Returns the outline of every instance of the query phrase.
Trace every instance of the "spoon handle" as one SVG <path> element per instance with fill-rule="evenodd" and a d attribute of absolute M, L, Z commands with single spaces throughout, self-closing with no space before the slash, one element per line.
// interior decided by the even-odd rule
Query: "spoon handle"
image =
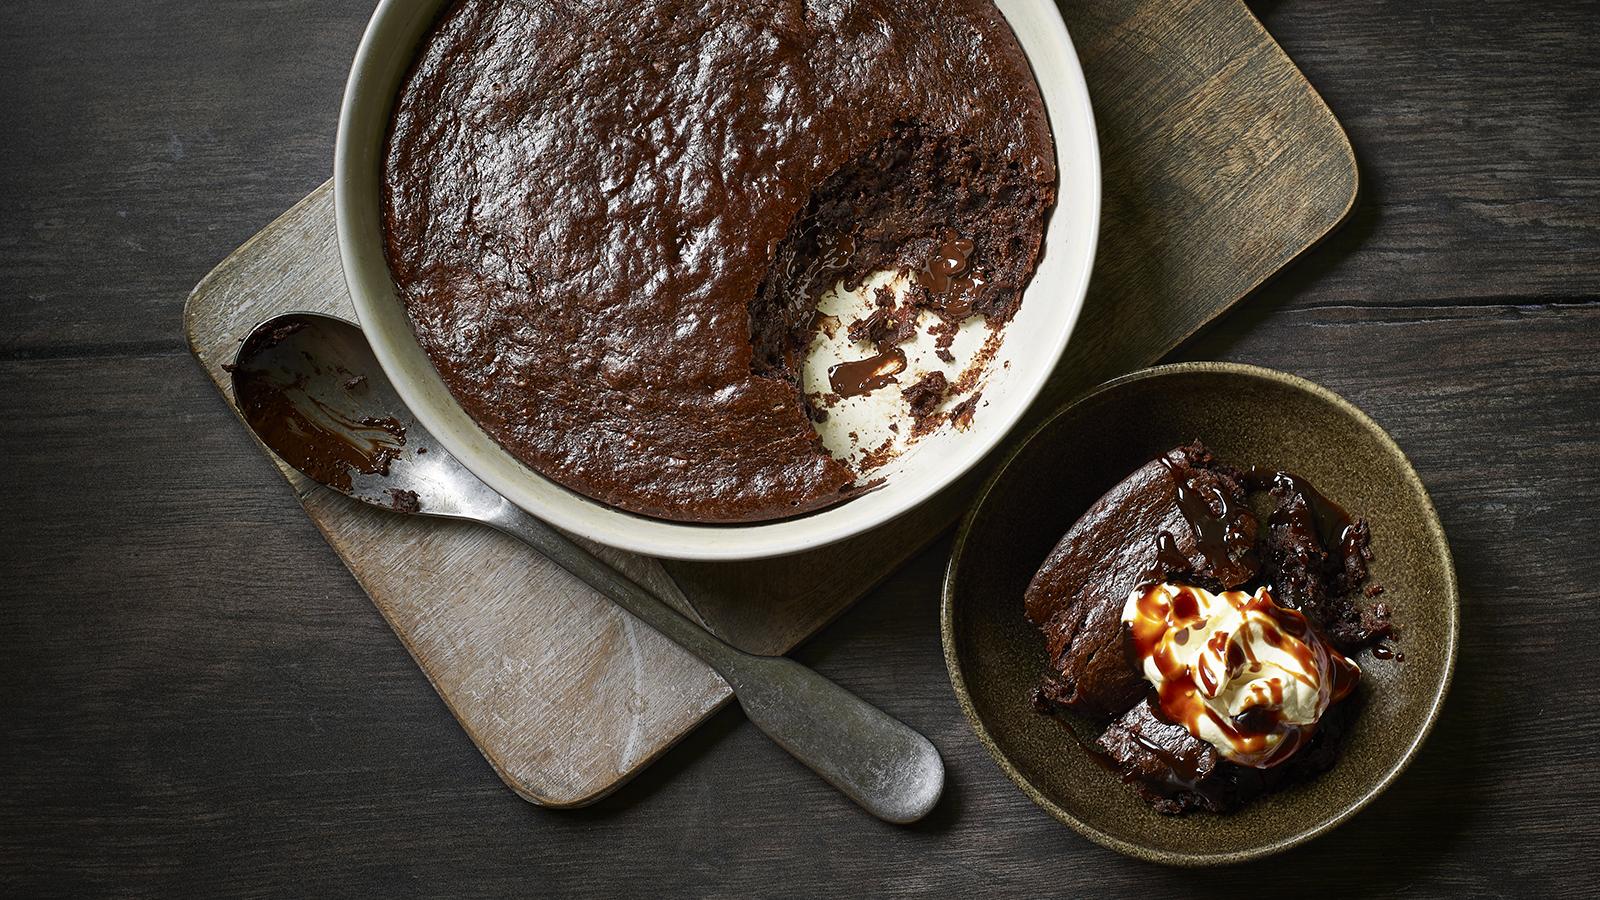
<path fill-rule="evenodd" d="M 762 657 L 739 651 L 672 609 L 667 604 L 548 525 L 506 501 L 483 521 L 521 540 L 713 668 L 729 683 L 749 719 L 784 749 L 875 816 L 897 824 L 913 823 L 932 809 L 943 789 L 943 764 L 936 749 L 924 736 L 810 669 L 783 657 Z"/>
<path fill-rule="evenodd" d="M 520 540 L 595 589 L 687 651 L 708 663 L 720 673 L 735 665 L 738 657 L 747 655 L 722 641 L 669 606 L 652 593 L 583 548 L 549 525 L 502 499 L 497 509 L 484 519 L 487 523 Z"/>

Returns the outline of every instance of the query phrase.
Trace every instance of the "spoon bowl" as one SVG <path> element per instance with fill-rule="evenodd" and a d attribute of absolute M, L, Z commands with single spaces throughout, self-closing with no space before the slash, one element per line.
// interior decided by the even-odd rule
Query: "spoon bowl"
<path fill-rule="evenodd" d="M 275 453 L 311 479 L 367 503 L 402 513 L 477 519 L 493 513 L 503 501 L 456 460 L 411 415 L 382 370 L 360 330 L 342 319 L 315 313 L 291 313 L 259 325 L 242 344 L 231 372 L 234 394 L 247 423 Z"/>

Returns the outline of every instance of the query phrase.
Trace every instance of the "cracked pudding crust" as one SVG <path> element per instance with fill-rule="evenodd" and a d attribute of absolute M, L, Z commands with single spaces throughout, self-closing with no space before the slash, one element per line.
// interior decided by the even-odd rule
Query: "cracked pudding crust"
<path fill-rule="evenodd" d="M 683 521 L 754 522 L 819 509 L 850 497 L 856 475 L 822 448 L 799 391 L 798 374 L 818 294 L 836 282 L 896 268 L 917 277 L 919 304 L 945 316 L 985 315 L 995 327 L 1009 319 L 1033 270 L 1056 184 L 1053 145 L 1039 92 L 1015 35 L 989 0 L 954 0 L 937 8 L 908 0 L 696 0 L 462 0 L 437 22 L 399 96 L 383 169 L 388 262 L 419 341 L 456 399 L 488 433 L 522 462 L 571 489 L 629 511 Z M 959 272 L 937 265 L 952 242 L 965 251 Z"/>

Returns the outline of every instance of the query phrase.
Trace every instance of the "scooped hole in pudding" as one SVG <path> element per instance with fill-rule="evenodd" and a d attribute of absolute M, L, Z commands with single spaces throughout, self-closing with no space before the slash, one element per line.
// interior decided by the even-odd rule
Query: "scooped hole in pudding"
<path fill-rule="evenodd" d="M 896 456 L 909 442 L 956 418 L 964 428 L 981 386 L 981 373 L 998 348 L 999 330 L 1013 315 L 1038 253 L 1038 223 L 1053 199 L 1051 187 L 1026 179 L 1015 163 L 984 157 L 971 143 L 903 121 L 868 151 L 841 168 L 818 187 L 777 248 L 768 274 L 749 304 L 754 374 L 789 381 L 800 396 L 826 450 L 863 476 Z"/>

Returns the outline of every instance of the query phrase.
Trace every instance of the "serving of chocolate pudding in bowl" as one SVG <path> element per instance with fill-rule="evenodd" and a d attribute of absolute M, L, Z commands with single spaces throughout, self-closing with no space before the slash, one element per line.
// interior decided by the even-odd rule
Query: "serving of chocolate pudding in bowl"
<path fill-rule="evenodd" d="M 965 0 L 933 10 L 912 2 L 589 3 L 460 0 L 380 4 L 357 58 L 341 122 L 335 182 L 341 254 L 358 315 L 379 360 L 416 416 L 480 477 L 528 511 L 586 537 L 626 549 L 678 558 L 731 559 L 779 555 L 856 535 L 913 507 L 970 468 L 1014 425 L 1056 363 L 1080 308 L 1096 241 L 1099 163 L 1083 79 L 1053 4 Z"/>
<path fill-rule="evenodd" d="M 1375 422 L 1334 393 L 1293 375 L 1234 363 L 1194 362 L 1154 367 L 1113 379 L 1062 410 L 1021 441 L 986 484 L 957 534 L 943 590 L 941 632 L 950 679 L 970 725 L 1006 775 L 1047 812 L 1094 842 L 1134 857 L 1176 865 L 1219 865 L 1262 857 L 1302 843 L 1346 821 L 1403 773 L 1435 722 L 1451 680 L 1459 633 L 1459 597 L 1450 550 L 1426 489 L 1401 450 Z"/>

